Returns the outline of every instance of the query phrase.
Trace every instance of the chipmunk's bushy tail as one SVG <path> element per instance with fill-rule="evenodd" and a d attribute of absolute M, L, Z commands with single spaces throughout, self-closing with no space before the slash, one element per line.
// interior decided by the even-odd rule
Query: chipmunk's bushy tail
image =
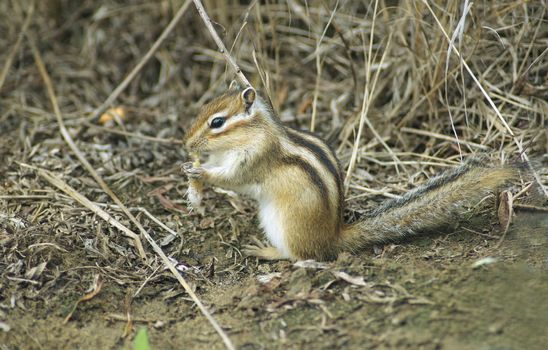
<path fill-rule="evenodd" d="M 475 207 L 487 196 L 502 188 L 511 181 L 519 176 L 518 165 L 513 165 L 490 167 L 486 158 L 481 157 L 470 160 L 462 165 L 431 179 L 421 186 L 408 192 L 400 198 L 386 201 L 365 218 L 347 226 L 343 231 L 341 246 L 342 250 L 352 251 L 369 245 L 394 241 L 413 236 L 446 228 L 462 221 L 462 217 L 471 207 Z"/>

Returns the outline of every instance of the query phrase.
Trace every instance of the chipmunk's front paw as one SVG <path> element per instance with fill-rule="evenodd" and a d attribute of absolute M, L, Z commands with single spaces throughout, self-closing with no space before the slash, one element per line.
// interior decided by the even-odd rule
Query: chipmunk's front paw
<path fill-rule="evenodd" d="M 204 175 L 205 169 L 202 167 L 194 167 L 193 162 L 185 162 L 187 163 L 183 163 L 181 167 L 184 173 L 190 178 L 196 179 L 202 177 L 203 173 Z"/>

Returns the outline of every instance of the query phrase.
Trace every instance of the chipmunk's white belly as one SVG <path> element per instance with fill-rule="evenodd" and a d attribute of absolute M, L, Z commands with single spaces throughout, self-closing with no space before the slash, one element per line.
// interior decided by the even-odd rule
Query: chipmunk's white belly
<path fill-rule="evenodd" d="M 285 233 L 279 211 L 272 201 L 266 195 L 263 191 L 263 187 L 258 185 L 246 185 L 235 189 L 239 192 L 249 196 L 257 201 L 259 205 L 259 213 L 260 225 L 263 229 L 270 244 L 276 248 L 285 258 L 289 258 L 290 256 L 285 239 Z"/>
<path fill-rule="evenodd" d="M 290 256 L 285 239 L 285 235 L 281 219 L 278 214 L 278 210 L 271 201 L 262 198 L 259 202 L 259 215 L 261 227 L 263 228 L 269 241 L 285 258 L 289 258 Z"/>

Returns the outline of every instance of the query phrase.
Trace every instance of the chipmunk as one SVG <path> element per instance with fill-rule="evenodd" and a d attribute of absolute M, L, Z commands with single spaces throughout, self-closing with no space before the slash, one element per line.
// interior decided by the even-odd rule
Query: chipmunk
<path fill-rule="evenodd" d="M 186 135 L 185 146 L 191 152 L 206 152 L 209 156 L 207 162 L 199 166 L 190 162 L 184 164 L 183 169 L 190 178 L 248 195 L 258 202 L 260 223 L 271 246 L 247 246 L 244 252 L 248 255 L 268 260 L 287 259 L 295 260 L 300 259 L 332 260 L 343 250 L 354 252 L 366 246 L 392 241 L 440 229 L 457 220 L 467 208 L 473 206 L 517 176 L 517 170 L 511 166 L 490 166 L 482 159 L 474 159 L 427 181 L 399 198 L 386 201 L 366 217 L 351 224 L 346 224 L 343 219 L 344 202 L 343 177 L 337 157 L 331 148 L 315 134 L 283 125 L 268 102 L 261 98 L 251 86 L 242 90 L 232 84 L 227 91 L 202 107 Z"/>

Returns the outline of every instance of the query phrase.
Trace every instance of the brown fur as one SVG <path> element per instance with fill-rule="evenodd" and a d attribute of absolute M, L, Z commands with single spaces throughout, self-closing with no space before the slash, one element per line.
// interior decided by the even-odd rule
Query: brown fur
<path fill-rule="evenodd" d="M 301 131 L 289 129 L 281 124 L 268 105 L 260 100 L 261 105 L 240 122 L 228 126 L 221 132 L 212 134 L 207 123 L 210 116 L 223 110 L 227 110 L 227 118 L 247 110 L 240 92 L 230 90 L 202 108 L 196 121 L 188 133 L 187 145 L 190 149 L 220 152 L 238 150 L 240 157 L 234 165 L 235 173 L 218 175 L 204 172 L 202 179 L 214 185 L 235 190 L 258 191 L 255 195 L 260 200 L 268 196 L 268 202 L 273 204 L 280 222 L 270 223 L 282 228 L 285 245 L 292 259 L 309 259 L 326 260 L 335 258 L 341 250 L 355 251 L 368 245 L 396 240 L 434 230 L 438 230 L 462 220 L 462 215 L 469 207 L 473 207 L 517 175 L 515 167 L 488 167 L 486 159 L 472 160 L 429 181 L 398 199 L 385 202 L 362 221 L 349 225 L 342 224 L 342 213 L 344 202 L 341 171 L 334 153 L 326 144 L 317 137 Z M 247 250 L 250 254 L 267 259 L 281 258 L 282 254 L 271 247 L 257 247 Z"/>
<path fill-rule="evenodd" d="M 200 108 L 198 115 L 191 127 L 187 132 L 185 141 L 189 146 L 200 137 L 207 133 L 209 129 L 208 120 L 210 116 L 226 109 L 227 113 L 226 117 L 229 118 L 234 115 L 243 110 L 244 106 L 242 100 L 238 97 L 240 93 L 235 89 L 231 89 Z"/>
<path fill-rule="evenodd" d="M 272 191 L 279 211 L 284 214 L 283 228 L 289 233 L 286 238 L 290 251 L 294 257 L 303 259 L 312 258 L 323 260 L 334 258 L 336 254 L 336 247 L 333 242 L 337 234 L 337 221 L 333 214 L 333 203 L 326 205 L 327 199 L 317 190 L 304 169 L 297 164 L 277 167 L 276 173 L 269 177 L 265 183 Z"/>

